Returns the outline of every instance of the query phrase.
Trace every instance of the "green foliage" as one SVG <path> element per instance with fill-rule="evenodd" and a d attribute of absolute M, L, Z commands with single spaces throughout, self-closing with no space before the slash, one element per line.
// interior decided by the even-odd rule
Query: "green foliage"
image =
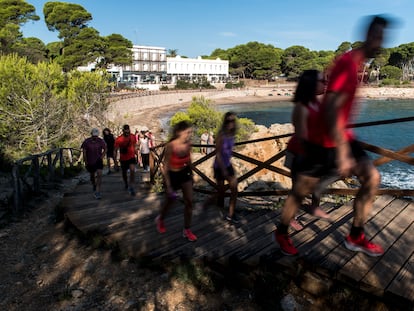
<path fill-rule="evenodd" d="M 245 84 L 244 81 L 240 81 L 236 83 L 233 82 L 229 82 L 225 84 L 225 88 L 228 89 L 233 89 L 244 88 Z"/>
<path fill-rule="evenodd" d="M 13 159 L 35 153 L 43 152 L 51 148 L 64 145 L 69 146 L 79 146 L 79 142 L 92 126 L 97 126 L 106 119 L 104 113 L 107 107 L 106 97 L 110 86 L 106 75 L 102 72 L 84 73 L 75 71 L 66 75 L 62 73 L 62 69 L 58 64 L 41 62 L 35 65 L 16 55 L 0 56 L 0 112 L 2 119 L 0 126 L 0 143 L 4 152 L 4 158 Z"/>
<path fill-rule="evenodd" d="M 218 49 L 213 52 L 213 56 L 215 56 L 229 60 L 229 69 L 231 74 L 244 78 L 263 79 L 270 79 L 280 73 L 280 64 L 282 51 L 272 46 L 256 42 L 250 42 L 243 45 L 239 45 L 226 51 Z"/>
<path fill-rule="evenodd" d="M 191 284 L 206 291 L 213 291 L 216 289 L 217 283 L 207 270 L 202 266 L 195 264 L 191 262 L 184 262 L 184 261 L 179 264 L 172 266 L 171 277 L 179 280 L 184 283 Z"/>
<path fill-rule="evenodd" d="M 254 123 L 251 119 L 245 118 L 238 118 L 238 129 L 236 135 L 236 141 L 245 141 L 249 139 L 252 134 L 256 131 L 256 128 Z"/>
<path fill-rule="evenodd" d="M 400 85 L 400 81 L 395 79 L 391 79 L 385 78 L 387 79 L 382 79 L 380 85 L 381 86 L 398 86 Z"/>
<path fill-rule="evenodd" d="M 0 0 L 0 53 L 5 54 L 16 52 L 15 48 L 15 44 L 19 42 L 22 38 L 22 34 L 20 30 L 20 26 L 30 20 L 34 21 L 39 20 L 39 16 L 35 15 L 35 7 L 25 1 L 21 0 Z"/>
<path fill-rule="evenodd" d="M 30 62 L 35 63 L 47 61 L 47 53 L 45 44 L 39 39 L 31 37 L 32 38 L 23 38 L 15 44 L 14 49 L 19 56 L 26 57 Z"/>
<path fill-rule="evenodd" d="M 65 71 L 69 71 L 79 66 L 83 66 L 93 62 L 99 59 L 98 67 L 105 68 L 110 64 L 121 65 L 130 64 L 132 59 L 132 42 L 117 34 L 112 34 L 106 37 L 101 37 L 96 29 L 86 26 L 92 18 L 91 14 L 85 10 L 82 6 L 75 4 L 59 2 L 47 2 L 44 7 L 45 20 L 49 30 L 59 32 L 58 38 L 63 39 L 63 44 L 58 50 L 54 49 L 52 54 L 52 58 L 57 60 L 63 67 Z"/>
<path fill-rule="evenodd" d="M 183 80 L 179 80 L 176 82 L 175 89 L 186 90 L 191 89 L 195 89 L 197 88 L 195 84 L 188 81 Z"/>
<path fill-rule="evenodd" d="M 45 17 L 45 21 L 47 26 L 50 31 L 57 31 L 59 32 L 58 36 L 60 39 L 64 39 L 66 45 L 70 44 L 71 39 L 75 38 L 81 31 L 83 28 L 87 27 L 87 23 L 92 20 L 92 15 L 84 9 L 81 5 L 77 4 L 68 3 L 60 2 L 46 2 L 44 6 L 43 11 Z"/>
<path fill-rule="evenodd" d="M 111 85 L 109 81 L 109 77 L 104 71 L 86 72 L 81 72 L 74 70 L 69 73 L 67 77 L 67 99 L 71 102 L 70 113 L 73 115 L 78 117 L 71 122 L 76 122 L 73 132 L 74 135 L 82 135 L 85 133 L 89 132 L 90 128 L 95 126 L 100 127 L 104 127 L 106 123 L 106 111 L 109 104 L 107 100 Z"/>
<path fill-rule="evenodd" d="M 210 100 L 202 96 L 198 97 L 193 97 L 192 102 L 190 106 L 186 112 L 179 111 L 171 118 L 170 122 L 170 126 L 172 127 L 179 122 L 184 120 L 192 123 L 197 136 L 201 135 L 205 131 L 211 131 L 209 130 L 217 131 L 220 125 L 222 114 L 214 109 L 212 105 Z"/>
<path fill-rule="evenodd" d="M 131 49 L 133 45 L 131 41 L 118 34 L 112 34 L 104 38 L 104 48 L 103 53 L 100 64 L 102 68 L 106 68 L 109 64 L 122 65 L 127 65 L 131 64 L 132 58 L 132 53 Z"/>
<path fill-rule="evenodd" d="M 216 110 L 211 103 L 211 100 L 202 97 L 193 97 L 191 105 L 186 112 L 180 111 L 173 116 L 170 121 L 170 127 L 172 127 L 179 122 L 184 120 L 192 123 L 197 138 L 200 137 L 203 132 L 208 131 L 206 132 L 212 131 L 217 134 L 222 124 L 224 114 Z M 238 130 L 236 134 L 236 141 L 240 141 L 248 139 L 255 130 L 255 125 L 252 120 L 245 118 L 239 118 L 237 124 Z"/>
<path fill-rule="evenodd" d="M 381 70 L 381 77 L 383 78 L 396 80 L 400 80 L 402 77 L 402 69 L 399 68 L 394 66 L 386 65 L 388 66 L 384 66 Z"/>
<path fill-rule="evenodd" d="M 0 130 L 0 138 L 5 141 L 8 146 L 13 146 L 14 152 L 24 152 L 34 153 L 43 151 L 55 144 L 67 124 L 64 118 L 66 110 L 66 101 L 61 97 L 63 84 L 64 80 L 59 66 L 53 63 L 40 63 L 37 65 L 30 64 L 25 58 L 20 58 L 14 55 L 0 57 L 0 110 L 3 116 L 3 120 Z"/>
<path fill-rule="evenodd" d="M 210 84 L 204 76 L 201 80 L 193 81 L 178 80 L 175 86 L 175 89 L 185 90 L 198 89 L 215 89 L 215 87 Z"/>

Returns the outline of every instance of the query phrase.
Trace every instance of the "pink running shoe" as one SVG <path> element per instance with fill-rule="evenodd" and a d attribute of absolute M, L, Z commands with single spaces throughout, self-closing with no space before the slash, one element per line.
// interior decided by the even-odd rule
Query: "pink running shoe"
<path fill-rule="evenodd" d="M 360 237 L 354 238 L 349 235 L 345 239 L 344 243 L 347 249 L 354 251 L 359 251 L 363 252 L 368 255 L 374 257 L 383 255 L 384 251 L 382 247 L 379 245 L 371 242 L 366 239 L 364 233 L 361 233 Z"/>
<path fill-rule="evenodd" d="M 197 240 L 197 236 L 193 234 L 191 230 L 189 229 L 183 229 L 183 237 L 189 239 L 187 240 L 192 242 Z"/>
<path fill-rule="evenodd" d="M 276 242 L 278 243 L 283 254 L 290 256 L 292 256 L 298 254 L 298 251 L 294 246 L 288 234 L 282 234 L 278 233 L 277 228 L 273 233 L 273 237 Z"/>
<path fill-rule="evenodd" d="M 155 220 L 156 225 L 157 229 L 158 232 L 161 233 L 165 233 L 166 231 L 165 225 L 164 222 L 165 221 L 160 218 L 160 215 L 158 215 Z"/>
<path fill-rule="evenodd" d="M 301 223 L 295 218 L 290 221 L 290 225 L 294 230 L 299 231 L 303 229 L 303 227 Z"/>

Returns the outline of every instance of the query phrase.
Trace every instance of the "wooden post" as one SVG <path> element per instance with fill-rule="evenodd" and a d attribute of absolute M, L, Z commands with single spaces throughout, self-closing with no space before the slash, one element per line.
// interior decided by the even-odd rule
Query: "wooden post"
<path fill-rule="evenodd" d="M 54 151 L 49 151 L 47 154 L 48 170 L 48 179 L 49 181 L 54 180 L 54 168 L 52 160 L 52 152 Z"/>
<path fill-rule="evenodd" d="M 63 154 L 63 150 L 64 150 L 63 148 L 59 148 L 59 153 L 60 169 L 60 173 L 61 177 L 64 177 L 65 168 L 65 164 Z"/>
<path fill-rule="evenodd" d="M 40 171 L 39 160 L 38 156 L 34 155 L 32 159 L 32 164 L 34 169 L 33 180 L 33 190 L 35 194 L 39 194 L 40 192 Z"/>
<path fill-rule="evenodd" d="M 22 205 L 22 199 L 20 182 L 19 177 L 19 166 L 18 164 L 14 164 L 12 168 L 12 172 L 13 192 L 13 204 L 14 202 L 13 211 L 15 214 L 21 209 Z"/>
<path fill-rule="evenodd" d="M 155 152 L 151 150 L 149 156 L 150 175 L 150 183 L 153 184 L 154 184 L 155 180 L 154 171 L 154 159 L 153 152 Z"/>

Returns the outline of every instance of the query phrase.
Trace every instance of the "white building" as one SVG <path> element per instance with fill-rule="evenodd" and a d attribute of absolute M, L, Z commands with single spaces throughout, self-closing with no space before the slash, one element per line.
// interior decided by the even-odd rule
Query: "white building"
<path fill-rule="evenodd" d="M 210 82 L 225 82 L 229 76 L 229 60 L 222 60 L 218 58 L 214 60 L 210 59 L 202 59 L 201 57 L 193 58 L 185 58 L 180 56 L 172 57 L 167 57 L 166 48 L 151 46 L 144 46 L 134 45 L 132 49 L 132 60 L 131 64 L 122 66 L 110 65 L 107 70 L 119 83 L 125 83 L 131 87 L 146 88 L 159 88 L 154 84 L 167 83 L 176 83 L 177 80 L 182 79 L 192 81 L 196 81 L 205 78 Z M 87 66 L 77 68 L 80 70 L 85 71 L 91 71 L 95 69 L 96 63 L 92 63 Z"/>
<path fill-rule="evenodd" d="M 111 65 L 108 69 L 108 71 L 118 78 L 118 81 L 123 82 L 128 82 L 134 84 L 138 84 L 147 82 L 158 83 L 163 80 L 166 80 L 167 68 L 167 64 L 166 49 L 162 47 L 144 46 L 134 45 L 132 49 L 132 61 L 131 65 L 121 66 L 117 66 Z"/>
<path fill-rule="evenodd" d="M 202 59 L 199 55 L 199 57 L 195 59 L 189 58 L 184 58 L 180 56 L 174 57 L 167 57 L 167 74 L 173 84 L 179 79 L 196 80 L 202 77 L 206 77 L 209 82 L 219 82 L 223 81 L 227 79 L 229 75 L 229 61 L 218 58 L 214 60 L 210 59 Z"/>

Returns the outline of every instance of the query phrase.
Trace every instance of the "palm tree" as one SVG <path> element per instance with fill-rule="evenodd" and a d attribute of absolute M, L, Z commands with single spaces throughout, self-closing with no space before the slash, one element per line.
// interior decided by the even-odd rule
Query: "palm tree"
<path fill-rule="evenodd" d="M 178 49 L 168 49 L 167 57 L 176 57 L 178 54 Z"/>

